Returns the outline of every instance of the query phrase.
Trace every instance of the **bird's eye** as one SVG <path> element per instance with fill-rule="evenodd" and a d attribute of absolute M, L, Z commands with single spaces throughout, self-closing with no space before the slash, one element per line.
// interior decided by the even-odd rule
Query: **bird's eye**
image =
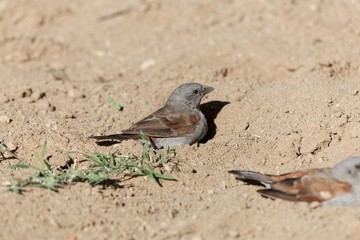
<path fill-rule="evenodd" d="M 198 90 L 193 90 L 194 95 L 195 94 L 198 94 Z"/>

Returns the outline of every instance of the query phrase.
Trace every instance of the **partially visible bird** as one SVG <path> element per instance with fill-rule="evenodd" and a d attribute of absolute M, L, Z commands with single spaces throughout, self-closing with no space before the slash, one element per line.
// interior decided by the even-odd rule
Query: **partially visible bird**
<path fill-rule="evenodd" d="M 303 171 L 288 173 L 280 175 L 268 175 L 250 171 L 234 170 L 228 172 L 234 174 L 237 179 L 245 182 L 261 184 L 267 188 L 265 189 L 258 190 L 263 196 L 273 198 L 278 198 L 290 201 L 302 201 L 311 202 L 315 201 L 320 202 L 324 205 L 339 205 L 343 206 L 348 205 L 360 205 L 360 157 L 349 157 L 331 168 L 314 169 Z"/>
<path fill-rule="evenodd" d="M 214 88 L 197 83 L 185 83 L 176 88 L 171 94 L 164 107 L 163 107 L 136 123 L 128 129 L 122 131 L 122 133 L 103 136 L 90 136 L 98 141 L 98 145 L 107 145 L 116 143 L 120 141 L 131 139 L 140 140 L 140 131 L 144 132 L 148 137 L 154 148 L 164 148 L 187 144 L 191 145 L 201 140 L 207 133 L 208 127 L 206 119 L 203 113 L 199 110 L 199 106 L 202 99 L 206 94 L 214 90 Z M 116 142 L 108 142 L 114 140 Z"/>

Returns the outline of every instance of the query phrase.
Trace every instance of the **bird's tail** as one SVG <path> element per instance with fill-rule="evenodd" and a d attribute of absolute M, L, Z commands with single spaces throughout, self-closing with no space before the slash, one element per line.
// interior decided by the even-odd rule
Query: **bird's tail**
<path fill-rule="evenodd" d="M 236 170 L 232 170 L 228 172 L 231 174 L 234 174 L 236 179 L 239 180 L 246 182 L 254 182 L 259 184 L 260 183 L 263 185 L 267 186 L 273 182 L 270 176 L 265 175 L 257 172 L 249 171 Z"/>
<path fill-rule="evenodd" d="M 127 140 L 132 139 L 136 140 L 140 138 L 140 136 L 129 134 L 111 134 L 113 135 L 95 136 L 88 137 L 97 140 L 97 142 L 95 143 L 101 146 L 109 146 L 122 142 L 123 140 Z"/>
<path fill-rule="evenodd" d="M 88 138 L 92 138 L 97 140 L 100 141 L 106 140 L 111 141 L 111 140 L 120 141 L 132 139 L 137 139 L 141 137 L 133 134 L 111 134 L 113 135 L 96 136 L 91 136 Z"/>
<path fill-rule="evenodd" d="M 121 134 L 114 134 L 112 135 L 96 136 L 92 136 L 88 137 L 91 138 L 95 139 L 99 141 L 106 140 L 117 140 L 121 141 L 123 140 L 121 136 Z"/>

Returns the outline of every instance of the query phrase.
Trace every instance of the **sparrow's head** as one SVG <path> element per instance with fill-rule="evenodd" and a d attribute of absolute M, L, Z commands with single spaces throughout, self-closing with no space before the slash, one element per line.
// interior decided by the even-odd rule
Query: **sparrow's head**
<path fill-rule="evenodd" d="M 197 83 L 187 83 L 181 85 L 173 91 L 167 101 L 166 105 L 169 106 L 178 108 L 179 107 L 183 107 L 198 108 L 201 101 L 204 96 L 208 93 L 214 90 L 214 88 L 204 85 Z"/>
<path fill-rule="evenodd" d="M 338 180 L 341 181 L 348 182 L 353 185 L 360 186 L 360 157 L 349 157 L 341 162 L 334 166 L 331 170 L 332 175 Z"/>

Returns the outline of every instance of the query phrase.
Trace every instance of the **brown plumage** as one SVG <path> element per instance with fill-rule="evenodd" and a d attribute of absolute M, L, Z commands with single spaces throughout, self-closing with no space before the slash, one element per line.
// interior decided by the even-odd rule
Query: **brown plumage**
<path fill-rule="evenodd" d="M 360 157 L 349 157 L 332 168 L 314 169 L 303 171 L 288 173 L 280 175 L 268 175 L 250 171 L 233 170 L 228 172 L 235 175 L 236 179 L 246 182 L 252 182 L 259 183 L 265 186 L 266 188 L 257 191 L 267 197 L 274 198 L 278 198 L 290 201 L 303 201 L 310 202 L 315 201 L 322 202 L 329 205 L 356 205 L 360 204 Z"/>
<path fill-rule="evenodd" d="M 196 114 L 180 113 L 174 114 L 172 110 L 168 108 L 163 107 L 140 121 L 134 124 L 131 128 L 123 130 L 121 134 L 116 134 L 104 136 L 92 136 L 92 138 L 99 140 L 107 139 L 120 140 L 120 141 L 124 140 L 133 139 L 137 140 L 140 139 L 140 130 L 146 133 L 147 137 L 158 138 L 171 137 L 186 136 L 191 134 L 194 130 L 201 118 L 200 116 Z"/>
<path fill-rule="evenodd" d="M 144 132 L 152 143 L 155 148 L 171 147 L 183 144 L 188 144 L 190 145 L 199 141 L 203 138 L 207 131 L 207 123 L 205 117 L 199 109 L 200 102 L 205 95 L 213 90 L 213 88 L 196 83 L 188 83 L 180 86 L 173 91 L 166 103 L 164 107 L 163 107 L 136 123 L 128 129 L 122 131 L 122 133 L 103 136 L 92 136 L 91 138 L 98 140 L 98 145 L 108 145 L 117 142 L 112 142 L 113 140 L 120 141 L 131 139 L 140 140 L 140 131 Z"/>

